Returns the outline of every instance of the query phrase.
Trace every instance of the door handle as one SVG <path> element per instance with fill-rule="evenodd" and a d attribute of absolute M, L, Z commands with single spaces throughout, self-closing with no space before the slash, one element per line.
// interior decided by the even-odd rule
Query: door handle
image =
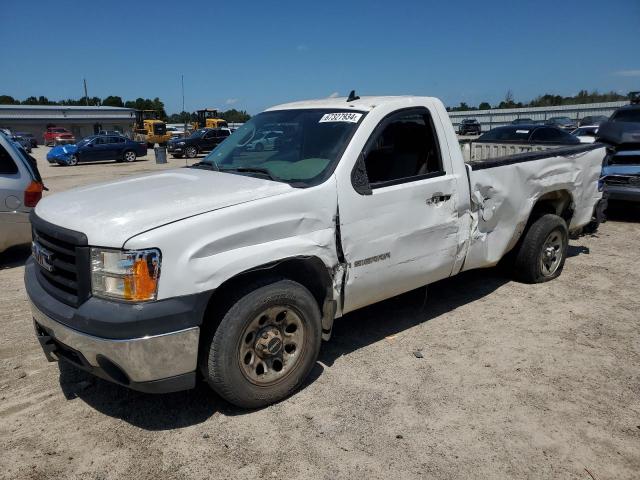
<path fill-rule="evenodd" d="M 451 198 L 451 194 L 447 194 L 437 193 L 432 196 L 432 197 L 427 199 L 426 202 L 427 205 L 437 204 L 442 203 L 447 201 Z"/>

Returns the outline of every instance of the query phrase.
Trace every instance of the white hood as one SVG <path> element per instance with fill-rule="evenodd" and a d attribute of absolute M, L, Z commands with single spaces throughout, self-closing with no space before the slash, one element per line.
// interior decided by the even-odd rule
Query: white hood
<path fill-rule="evenodd" d="M 36 207 L 36 215 L 50 223 L 86 234 L 90 245 L 120 248 L 132 236 L 184 218 L 238 204 L 285 193 L 294 190 L 289 184 L 242 175 L 197 169 L 184 168 L 153 174 L 127 178 L 122 180 L 85 186 L 56 194 L 42 200 Z"/>

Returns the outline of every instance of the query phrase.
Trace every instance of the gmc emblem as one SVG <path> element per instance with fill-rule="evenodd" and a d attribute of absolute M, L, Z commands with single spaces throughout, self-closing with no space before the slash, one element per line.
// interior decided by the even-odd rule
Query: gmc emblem
<path fill-rule="evenodd" d="M 54 271 L 53 260 L 53 253 L 41 246 L 37 241 L 32 241 L 32 254 L 35 260 L 41 267 L 50 272 Z"/>

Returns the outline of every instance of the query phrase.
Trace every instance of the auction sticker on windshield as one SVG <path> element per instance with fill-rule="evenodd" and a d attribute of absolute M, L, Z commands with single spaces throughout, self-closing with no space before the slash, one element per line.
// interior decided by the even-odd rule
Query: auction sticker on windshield
<path fill-rule="evenodd" d="M 357 123 L 362 116 L 362 113 L 341 112 L 343 113 L 329 113 L 324 115 L 320 118 L 319 123 L 330 122 L 344 122 Z"/>

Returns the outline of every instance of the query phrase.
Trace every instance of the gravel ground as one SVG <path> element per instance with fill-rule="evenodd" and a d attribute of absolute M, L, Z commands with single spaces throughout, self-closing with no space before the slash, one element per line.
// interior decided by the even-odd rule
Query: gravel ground
<path fill-rule="evenodd" d="M 301 392 L 276 405 L 249 413 L 232 407 L 203 386 L 188 392 L 157 396 L 133 392 L 56 363 L 47 363 L 34 336 L 22 276 L 28 248 L 15 248 L 0 255 L 1 340 L 0 348 L 0 479 L 107 479 L 302 478 L 329 479 L 424 478 L 637 479 L 640 475 L 640 336 L 638 324 L 640 271 L 640 209 L 618 207 L 598 234 L 570 242 L 570 257 L 559 280 L 535 286 L 511 282 L 494 269 L 467 273 L 429 287 L 426 307 L 416 292 L 364 309 L 337 321 L 332 341 L 324 344 L 318 364 Z M 45 147 L 34 150 L 51 193 L 79 185 L 162 168 L 150 160 L 127 164 L 94 164 L 68 168 L 45 165 Z M 184 160 L 170 160 L 170 166 L 184 166 Z"/>

